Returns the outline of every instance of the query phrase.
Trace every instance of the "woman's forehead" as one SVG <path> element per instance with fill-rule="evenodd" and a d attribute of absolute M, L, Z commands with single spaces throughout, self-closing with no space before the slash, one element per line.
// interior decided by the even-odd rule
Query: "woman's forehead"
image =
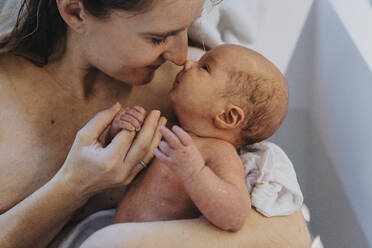
<path fill-rule="evenodd" d="M 174 31 L 188 27 L 201 13 L 203 5 L 205 0 L 154 0 L 152 7 L 144 13 L 137 14 L 132 16 L 127 19 L 128 22 L 132 22 L 138 29 L 142 29 L 143 32 L 149 32 L 166 33 Z"/>

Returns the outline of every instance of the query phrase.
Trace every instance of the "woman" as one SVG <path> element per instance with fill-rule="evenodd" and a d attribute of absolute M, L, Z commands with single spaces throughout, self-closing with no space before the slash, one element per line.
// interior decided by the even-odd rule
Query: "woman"
<path fill-rule="evenodd" d="M 160 65 L 168 61 L 180 66 L 184 63 L 187 53 L 187 28 L 202 10 L 203 0 L 121 0 L 102 1 L 76 0 L 33 0 L 26 3 L 24 16 L 11 36 L 0 43 L 0 49 L 10 52 L 0 55 L 0 100 L 1 104 L 0 133 L 0 180 L 2 184 L 0 192 L 0 247 L 46 247 L 62 229 L 78 209 L 83 209 L 80 216 L 113 206 L 120 197 L 120 191 L 107 190 L 128 184 L 142 168 L 140 160 L 147 162 L 152 158 L 151 148 L 157 145 L 159 138 L 156 128 L 167 121 L 158 111 L 150 112 L 143 127 L 135 138 L 121 131 L 107 147 L 103 147 L 99 138 L 121 108 L 117 102 L 124 106 L 141 105 L 148 109 L 159 109 L 167 118 L 171 118 L 170 105 L 164 96 L 169 86 L 164 83 L 149 83 Z M 308 243 L 308 235 L 301 214 L 297 213 L 292 216 L 266 219 L 253 211 L 241 232 L 233 234 L 220 231 L 201 219 L 180 221 L 114 225 L 97 234 L 98 239 L 104 237 L 104 245 L 97 240 L 86 244 L 87 247 L 98 245 L 106 247 L 147 245 L 152 247 L 155 241 L 164 247 L 195 247 L 199 246 L 234 247 L 305 247 Z"/>

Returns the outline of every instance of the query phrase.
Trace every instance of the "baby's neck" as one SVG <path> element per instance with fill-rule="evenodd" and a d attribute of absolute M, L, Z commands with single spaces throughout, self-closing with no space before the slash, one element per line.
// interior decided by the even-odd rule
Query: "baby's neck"
<path fill-rule="evenodd" d="M 177 125 L 184 129 L 191 137 L 202 138 L 217 139 L 225 141 L 231 144 L 237 149 L 240 147 L 235 140 L 232 133 L 228 131 L 223 132 L 218 132 L 218 130 L 209 130 L 208 132 L 203 130 L 199 130 L 195 131 L 195 129 L 183 127 L 181 123 L 175 122 L 171 122 L 166 125 L 170 128 L 175 125 Z"/>

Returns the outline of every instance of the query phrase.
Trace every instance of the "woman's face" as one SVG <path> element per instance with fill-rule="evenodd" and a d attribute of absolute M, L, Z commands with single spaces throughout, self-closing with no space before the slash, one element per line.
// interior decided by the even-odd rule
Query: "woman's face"
<path fill-rule="evenodd" d="M 187 29 L 194 19 L 198 17 L 201 13 L 204 0 L 154 0 L 154 6 L 148 11 L 144 13 L 135 15 L 132 13 L 117 10 L 113 11 L 109 18 L 102 20 L 87 14 L 85 29 L 80 38 L 81 50 L 89 65 L 95 67 L 110 76 L 121 81 L 132 84 L 145 84 L 152 80 L 155 70 L 167 60 L 179 65 L 184 64 L 187 54 Z"/>

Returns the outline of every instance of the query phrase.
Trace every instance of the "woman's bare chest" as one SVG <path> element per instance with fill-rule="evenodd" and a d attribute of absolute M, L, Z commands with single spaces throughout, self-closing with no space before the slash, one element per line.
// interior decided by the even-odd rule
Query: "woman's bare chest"
<path fill-rule="evenodd" d="M 8 101 L 6 107 L 2 106 L 0 120 L 0 152 L 5 156 L 2 156 L 3 162 L 17 168 L 27 168 L 28 175 L 34 175 L 33 180 L 41 182 L 53 176 L 63 163 L 73 142 L 76 132 L 91 118 L 91 113 L 79 113 L 81 108 L 79 105 L 63 99 L 55 99 L 45 102 L 40 102 L 29 97 L 28 99 L 22 98 L 17 98 L 18 101 Z"/>

